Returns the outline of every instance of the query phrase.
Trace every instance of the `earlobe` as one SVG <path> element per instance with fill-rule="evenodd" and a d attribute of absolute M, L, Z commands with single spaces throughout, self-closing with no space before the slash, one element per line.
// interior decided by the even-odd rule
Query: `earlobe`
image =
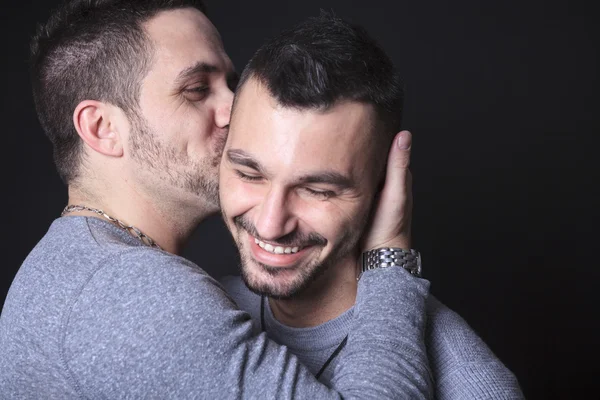
<path fill-rule="evenodd" d="M 105 103 L 92 100 L 85 100 L 78 104 L 73 115 L 73 120 L 75 128 L 82 140 L 93 150 L 104 155 L 114 157 L 119 157 L 123 155 L 123 149 L 122 142 L 115 123 L 111 118 L 110 107 Z"/>

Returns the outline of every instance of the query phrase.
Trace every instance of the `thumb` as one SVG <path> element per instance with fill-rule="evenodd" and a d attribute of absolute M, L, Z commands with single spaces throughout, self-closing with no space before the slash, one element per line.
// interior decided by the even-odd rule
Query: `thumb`
<path fill-rule="evenodd" d="M 380 194 L 373 218 L 371 228 L 366 236 L 365 243 L 365 248 L 386 247 L 393 247 L 410 248 L 411 242 L 412 196 L 412 177 L 409 170 L 412 136 L 409 131 L 401 131 L 396 136 L 389 152 L 385 181 L 384 186 Z"/>
<path fill-rule="evenodd" d="M 384 189 L 381 195 L 385 199 L 383 204 L 386 208 L 392 206 L 403 208 L 412 204 L 412 188 L 411 175 L 409 170 L 412 142 L 412 134 L 406 130 L 398 133 L 395 138 L 389 152 Z M 405 210 L 410 214 L 410 210 Z"/>
<path fill-rule="evenodd" d="M 394 141 L 395 146 L 391 146 L 389 157 L 390 160 L 387 166 L 387 174 L 391 181 L 399 183 L 396 179 L 403 179 L 410 164 L 410 159 L 412 143 L 412 136 L 411 132 L 405 130 L 398 133 L 395 138 Z"/>

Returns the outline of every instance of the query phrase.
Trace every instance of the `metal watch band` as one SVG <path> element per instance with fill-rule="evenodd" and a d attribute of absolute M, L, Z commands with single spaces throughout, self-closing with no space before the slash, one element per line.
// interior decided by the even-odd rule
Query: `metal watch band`
<path fill-rule="evenodd" d="M 414 249 L 406 250 L 399 248 L 378 248 L 361 253 L 362 257 L 361 274 L 366 271 L 378 268 L 385 268 L 395 266 L 401 267 L 407 270 L 413 275 L 421 278 L 421 260 L 420 253 Z"/>

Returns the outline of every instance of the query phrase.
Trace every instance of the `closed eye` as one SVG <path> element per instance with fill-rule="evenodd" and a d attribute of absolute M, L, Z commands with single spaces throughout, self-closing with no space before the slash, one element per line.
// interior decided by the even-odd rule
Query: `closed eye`
<path fill-rule="evenodd" d="M 241 179 L 247 181 L 253 182 L 258 181 L 262 179 L 262 176 L 258 175 L 251 175 L 243 172 L 239 170 L 235 170 L 236 175 Z"/>
<path fill-rule="evenodd" d="M 333 191 L 329 190 L 321 190 L 313 189 L 308 187 L 304 187 L 303 190 L 305 190 L 310 195 L 320 199 L 325 200 L 335 196 L 337 194 Z"/>
<path fill-rule="evenodd" d="M 202 100 L 208 95 L 210 88 L 207 86 L 202 85 L 204 86 L 200 86 L 189 88 L 184 90 L 184 92 L 188 98 L 192 101 L 198 101 Z"/>

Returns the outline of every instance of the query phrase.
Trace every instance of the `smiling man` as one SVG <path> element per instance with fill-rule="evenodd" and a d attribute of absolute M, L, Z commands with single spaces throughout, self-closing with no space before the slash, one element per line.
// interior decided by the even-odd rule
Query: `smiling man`
<path fill-rule="evenodd" d="M 403 89 L 391 61 L 365 31 L 328 14 L 324 13 L 273 39 L 258 50 L 243 72 L 234 103 L 230 131 L 220 171 L 222 212 L 241 254 L 241 277 L 224 279 L 224 284 L 239 305 L 252 315 L 256 332 L 266 331 L 269 336 L 292 350 L 321 381 L 336 384 L 335 373 L 343 366 L 347 356 L 346 340 L 353 331 L 352 322 L 361 306 L 356 303 L 357 281 L 374 257 L 383 255 L 399 263 L 412 260 L 416 253 L 407 239 L 403 248 L 369 252 L 362 263 L 357 263 L 361 236 L 364 232 L 383 177 L 387 146 L 399 128 Z M 428 303 L 426 345 L 435 383 L 435 398 L 440 399 L 521 399 L 522 395 L 516 379 L 458 315 L 430 296 Z M 378 335 L 392 340 L 402 334 L 393 330 L 381 330 Z M 389 353 L 392 363 L 397 354 Z M 413 273 L 419 268 L 409 265 Z"/>

